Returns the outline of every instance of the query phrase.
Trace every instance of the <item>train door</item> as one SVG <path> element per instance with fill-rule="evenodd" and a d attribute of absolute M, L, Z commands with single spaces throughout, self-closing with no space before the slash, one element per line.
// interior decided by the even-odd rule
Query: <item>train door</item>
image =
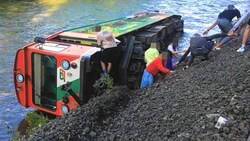
<path fill-rule="evenodd" d="M 56 110 L 57 95 L 57 61 L 55 57 L 47 55 L 35 53 L 33 53 L 32 56 L 32 79 L 33 77 L 32 85 L 32 89 L 33 93 L 32 100 L 34 104 L 40 107 L 45 108 L 51 110 Z"/>

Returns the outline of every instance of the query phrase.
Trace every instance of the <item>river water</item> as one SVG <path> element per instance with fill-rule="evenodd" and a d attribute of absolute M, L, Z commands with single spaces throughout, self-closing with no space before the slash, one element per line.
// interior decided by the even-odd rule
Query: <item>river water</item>
<path fill-rule="evenodd" d="M 200 33 L 206 29 L 216 18 L 219 12 L 221 12 L 225 8 L 227 4 L 234 4 L 240 10 L 242 14 L 246 12 L 246 9 L 250 7 L 250 0 L 177 0 L 124 0 L 76 0 L 72 1 L 68 0 L 6 0 L 0 2 L 0 84 L 0 141 L 5 140 L 10 140 L 13 136 L 13 132 L 28 111 L 33 110 L 29 108 L 27 109 L 20 106 L 16 99 L 14 90 L 12 73 L 15 54 L 16 50 L 24 45 L 33 41 L 34 37 L 38 36 L 45 37 L 60 30 L 81 26 L 83 25 L 117 18 L 130 15 L 138 12 L 158 10 L 163 13 L 176 14 L 182 15 L 185 22 L 184 34 L 181 39 L 180 48 L 187 48 L 189 44 L 188 42 L 191 35 L 195 33 Z M 217 28 L 209 33 L 212 34 L 218 32 L 218 28 Z"/>

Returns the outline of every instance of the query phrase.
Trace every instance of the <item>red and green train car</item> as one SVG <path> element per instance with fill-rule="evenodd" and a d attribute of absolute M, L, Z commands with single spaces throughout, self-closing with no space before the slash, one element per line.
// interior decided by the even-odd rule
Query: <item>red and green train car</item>
<path fill-rule="evenodd" d="M 134 88 L 139 85 L 142 73 L 145 67 L 144 59 L 144 52 L 149 47 L 151 42 L 159 42 L 160 46 L 159 50 L 164 51 L 169 43 L 177 39 L 183 31 L 183 21 L 179 15 L 173 15 L 157 13 L 140 13 L 135 15 L 131 16 L 89 25 L 59 32 L 45 38 L 36 37 L 33 43 L 27 45 L 19 49 L 16 54 L 14 66 L 14 80 L 16 95 L 19 103 L 25 107 L 32 107 L 40 111 L 46 112 L 57 116 L 61 116 L 73 109 L 85 103 L 94 95 L 95 91 L 93 85 L 100 77 L 100 56 L 101 50 L 96 43 L 96 32 L 95 27 L 100 26 L 104 29 L 111 30 L 116 38 L 121 41 L 118 45 L 121 50 L 119 53 L 120 58 L 114 66 L 115 85 L 126 85 L 129 87 Z"/>

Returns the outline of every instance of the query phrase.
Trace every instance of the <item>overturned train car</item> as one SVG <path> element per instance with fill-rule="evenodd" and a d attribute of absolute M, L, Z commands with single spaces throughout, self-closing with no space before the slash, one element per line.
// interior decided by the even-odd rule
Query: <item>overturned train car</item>
<path fill-rule="evenodd" d="M 116 38 L 121 41 L 118 45 L 120 52 L 118 52 L 120 59 L 116 60 L 112 70 L 116 85 L 126 85 L 131 88 L 135 88 L 140 84 L 141 76 L 145 67 L 144 58 L 144 53 L 146 49 L 150 47 L 150 42 L 158 42 L 160 46 L 159 50 L 162 51 L 166 50 L 168 44 L 173 41 L 177 42 L 180 35 L 183 31 L 183 21 L 179 15 L 173 15 L 157 13 L 140 13 L 135 15 L 104 22 L 67 30 L 56 33 L 46 38 L 35 38 L 34 42 L 19 49 L 16 54 L 14 66 L 14 80 L 16 95 L 20 104 L 26 107 L 32 107 L 38 110 L 49 113 L 54 115 L 61 116 L 71 110 L 87 102 L 94 94 L 95 89 L 93 85 L 100 77 L 100 58 L 101 49 L 97 47 L 96 38 L 96 32 L 95 28 L 97 25 L 102 27 L 102 29 L 111 30 Z"/>

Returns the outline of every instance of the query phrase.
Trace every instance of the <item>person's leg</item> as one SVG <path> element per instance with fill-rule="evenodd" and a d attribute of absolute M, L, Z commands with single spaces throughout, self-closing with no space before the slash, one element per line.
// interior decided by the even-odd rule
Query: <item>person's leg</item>
<path fill-rule="evenodd" d="M 243 35 L 242 44 L 246 45 L 246 43 L 250 33 L 250 25 L 247 25 L 247 26 L 245 30 Z"/>
<path fill-rule="evenodd" d="M 228 33 L 231 29 L 233 27 L 232 23 L 228 20 L 226 19 L 217 19 L 217 21 L 215 22 L 217 22 L 220 29 L 222 33 Z"/>
<path fill-rule="evenodd" d="M 179 63 L 180 63 L 185 60 L 187 56 L 190 52 L 190 46 L 188 49 L 184 54 L 179 61 Z"/>
<path fill-rule="evenodd" d="M 101 62 L 101 66 L 103 71 L 107 70 L 106 69 L 106 66 L 104 62 L 102 60 Z"/>
<path fill-rule="evenodd" d="M 166 66 L 169 70 L 173 70 L 174 69 L 173 66 L 172 60 L 172 56 L 168 56 Z"/>
<path fill-rule="evenodd" d="M 230 41 L 232 38 L 233 37 L 226 37 L 222 38 L 222 40 L 216 44 L 215 48 L 219 48 L 223 45 Z"/>
<path fill-rule="evenodd" d="M 104 49 L 101 53 L 101 58 L 100 56 L 101 61 L 100 61 L 102 69 L 103 72 L 101 73 L 104 73 L 106 76 L 107 70 L 106 66 L 107 62 L 107 56 L 105 51 Z"/>
<path fill-rule="evenodd" d="M 187 64 L 183 69 L 185 70 L 189 68 L 193 61 L 195 57 L 191 52 L 191 54 Z"/>
<path fill-rule="evenodd" d="M 149 74 L 145 69 L 144 71 L 142 77 L 140 88 L 145 88 L 149 86 L 149 79 L 148 76 L 149 78 Z"/>
<path fill-rule="evenodd" d="M 148 86 L 152 85 L 154 82 L 154 78 L 152 74 L 149 74 L 148 79 Z"/>
<path fill-rule="evenodd" d="M 118 47 L 113 47 L 111 48 L 106 49 L 107 51 L 107 72 L 108 72 L 110 76 L 114 78 L 116 73 L 115 73 L 117 66 L 118 68 L 117 60 L 118 62 L 118 57 L 120 57 L 116 55 L 119 54 L 119 50 Z"/>
<path fill-rule="evenodd" d="M 109 74 L 110 72 L 112 67 L 112 63 L 108 62 L 107 71 Z"/>
<path fill-rule="evenodd" d="M 219 19 L 217 20 L 219 28 L 221 29 L 221 33 L 227 33 L 231 30 L 233 26 L 231 22 L 229 20 L 225 19 Z M 219 50 L 222 45 L 226 43 L 232 39 L 231 37 L 226 37 L 224 38 L 218 38 L 215 48 L 215 49 Z"/>
<path fill-rule="evenodd" d="M 250 25 L 247 25 L 247 26 L 244 32 L 242 40 L 242 44 L 241 48 L 238 49 L 237 52 L 245 52 L 247 50 L 246 45 L 246 43 L 250 33 Z"/>
<path fill-rule="evenodd" d="M 191 53 L 190 57 L 188 61 L 187 67 L 189 67 L 192 63 L 195 57 L 192 53 Z"/>
<path fill-rule="evenodd" d="M 208 60 L 208 54 L 206 54 L 206 56 L 205 54 L 201 60 L 203 61 Z"/>

